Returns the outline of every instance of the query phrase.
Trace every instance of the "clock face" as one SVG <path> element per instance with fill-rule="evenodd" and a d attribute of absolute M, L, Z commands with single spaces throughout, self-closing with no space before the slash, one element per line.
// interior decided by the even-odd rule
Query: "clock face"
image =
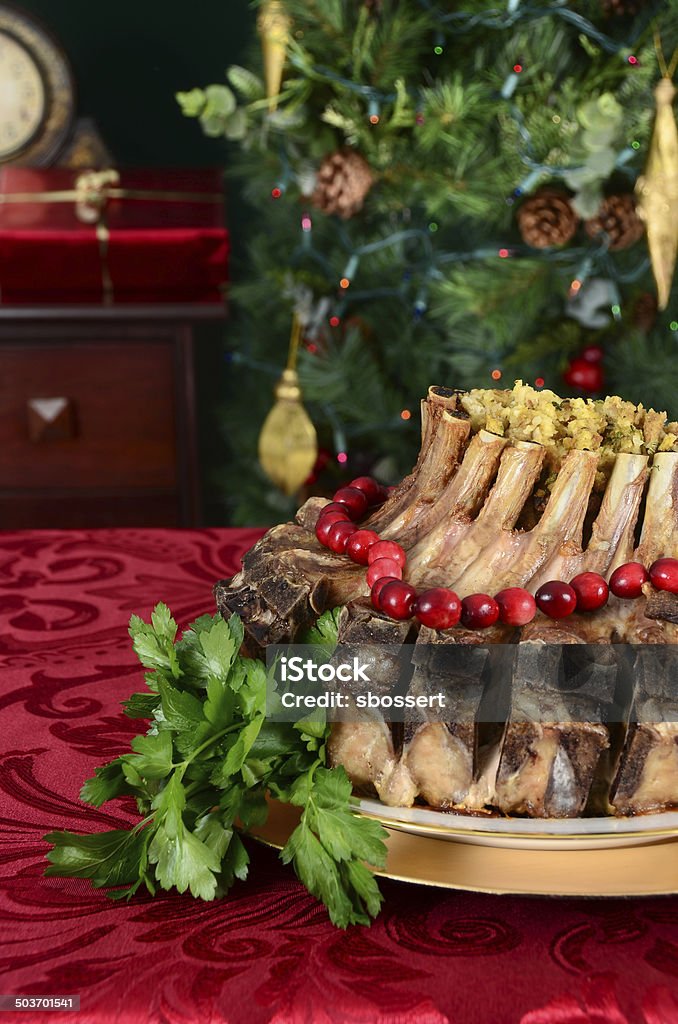
<path fill-rule="evenodd" d="M 5 160 L 24 149 L 36 135 L 43 122 L 46 104 L 45 85 L 39 68 L 29 51 L 18 40 L 0 30 L 0 160 Z"/>
<path fill-rule="evenodd" d="M 30 15 L 0 0 L 0 163 L 15 162 L 33 166 L 43 166 L 53 162 L 69 135 L 73 122 L 75 101 L 73 81 L 67 59 L 58 44 L 44 27 Z"/>

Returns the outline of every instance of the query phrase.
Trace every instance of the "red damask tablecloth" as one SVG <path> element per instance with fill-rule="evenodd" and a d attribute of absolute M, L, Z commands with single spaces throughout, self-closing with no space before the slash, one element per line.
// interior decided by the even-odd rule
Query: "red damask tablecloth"
<path fill-rule="evenodd" d="M 83 831 L 125 826 L 133 817 L 123 804 L 88 810 L 78 802 L 79 787 L 95 766 L 125 750 L 140 724 L 123 716 L 119 703 L 140 685 L 142 674 L 130 647 L 126 624 L 132 611 L 147 617 L 157 599 L 168 602 L 181 626 L 212 608 L 213 581 L 231 573 L 260 530 L 212 530 L 201 531 L 131 530 L 14 532 L 0 537 L 0 994 L 81 995 L 80 1013 L 0 1012 L 0 1024 L 14 1020 L 183 1024 L 339 1024 L 678 1024 L 678 899 L 552 900 L 477 895 L 382 881 L 386 907 L 370 929 L 335 930 L 323 910 L 270 851 L 250 841 L 251 874 L 226 900 L 206 904 L 178 894 L 136 895 L 130 903 L 115 903 L 84 881 L 43 877 L 46 832 L 57 827 Z"/>

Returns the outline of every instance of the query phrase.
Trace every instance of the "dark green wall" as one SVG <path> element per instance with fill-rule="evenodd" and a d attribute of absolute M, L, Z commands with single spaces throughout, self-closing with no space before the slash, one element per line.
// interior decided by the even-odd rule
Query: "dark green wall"
<path fill-rule="evenodd" d="M 170 165 L 217 165 L 224 157 L 219 145 L 201 136 L 194 123 L 182 118 L 173 97 L 176 91 L 222 79 L 227 65 L 243 60 L 243 52 L 251 35 L 252 13 L 247 0 L 129 0 L 105 3 L 100 0 L 26 0 L 18 5 L 40 18 L 67 51 L 77 79 L 80 114 L 96 117 L 104 137 L 119 164 L 131 166 Z"/>
<path fill-rule="evenodd" d="M 107 144 L 119 166 L 223 166 L 228 159 L 227 145 L 203 137 L 197 122 L 183 118 L 173 97 L 176 92 L 223 79 L 228 64 L 245 61 L 245 52 L 253 34 L 254 16 L 247 0 L 164 0 L 118 0 L 111 4 L 95 0 L 23 0 L 22 8 L 38 17 L 57 38 L 69 56 L 77 82 L 79 115 L 94 117 Z M 216 482 L 225 453 L 219 434 L 217 413 L 226 372 L 222 357 L 225 326 L 203 327 L 197 333 L 198 424 L 205 524 L 222 525 L 225 519 Z M 238 198 L 231 187 L 227 200 L 227 218 L 236 250 L 244 231 Z"/>

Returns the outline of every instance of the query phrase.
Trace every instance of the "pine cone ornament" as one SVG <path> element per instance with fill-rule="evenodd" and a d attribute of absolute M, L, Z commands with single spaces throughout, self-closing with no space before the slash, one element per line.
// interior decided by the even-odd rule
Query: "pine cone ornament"
<path fill-rule="evenodd" d="M 343 148 L 332 153 L 324 159 L 319 169 L 315 188 L 311 197 L 312 204 L 326 213 L 335 214 L 345 219 L 350 218 L 363 207 L 364 201 L 373 183 L 373 174 L 367 161 L 356 151 Z"/>
<path fill-rule="evenodd" d="M 603 14 L 607 16 L 634 16 L 640 13 L 644 0 L 601 0 L 601 6 Z"/>
<path fill-rule="evenodd" d="M 570 241 L 576 232 L 579 218 L 571 205 L 567 194 L 556 189 L 546 187 L 539 190 L 522 204 L 517 213 L 518 226 L 523 240 L 532 247 L 540 249 L 564 245 Z"/>
<path fill-rule="evenodd" d="M 636 211 L 635 201 L 633 195 L 628 194 L 610 196 L 603 200 L 596 216 L 584 222 L 585 228 L 590 237 L 594 238 L 603 232 L 607 234 L 609 239 L 609 249 L 614 251 L 627 248 L 634 244 L 643 236 L 645 228 Z"/>

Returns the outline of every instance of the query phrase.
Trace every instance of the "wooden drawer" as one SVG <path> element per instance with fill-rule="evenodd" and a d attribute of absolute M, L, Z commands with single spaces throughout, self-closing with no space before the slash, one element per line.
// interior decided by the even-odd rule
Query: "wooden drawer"
<path fill-rule="evenodd" d="M 224 308 L 179 305 L 3 307 L 0 303 L 0 529 L 130 525 L 193 526 L 201 522 L 196 432 L 193 342 L 197 323 L 224 320 Z"/>
<path fill-rule="evenodd" d="M 132 343 L 111 341 L 28 342 L 0 345 L 0 491 L 93 489 L 111 491 L 134 489 L 173 491 L 177 486 L 177 466 L 175 410 L 174 354 L 172 345 L 164 341 L 145 340 Z"/>

